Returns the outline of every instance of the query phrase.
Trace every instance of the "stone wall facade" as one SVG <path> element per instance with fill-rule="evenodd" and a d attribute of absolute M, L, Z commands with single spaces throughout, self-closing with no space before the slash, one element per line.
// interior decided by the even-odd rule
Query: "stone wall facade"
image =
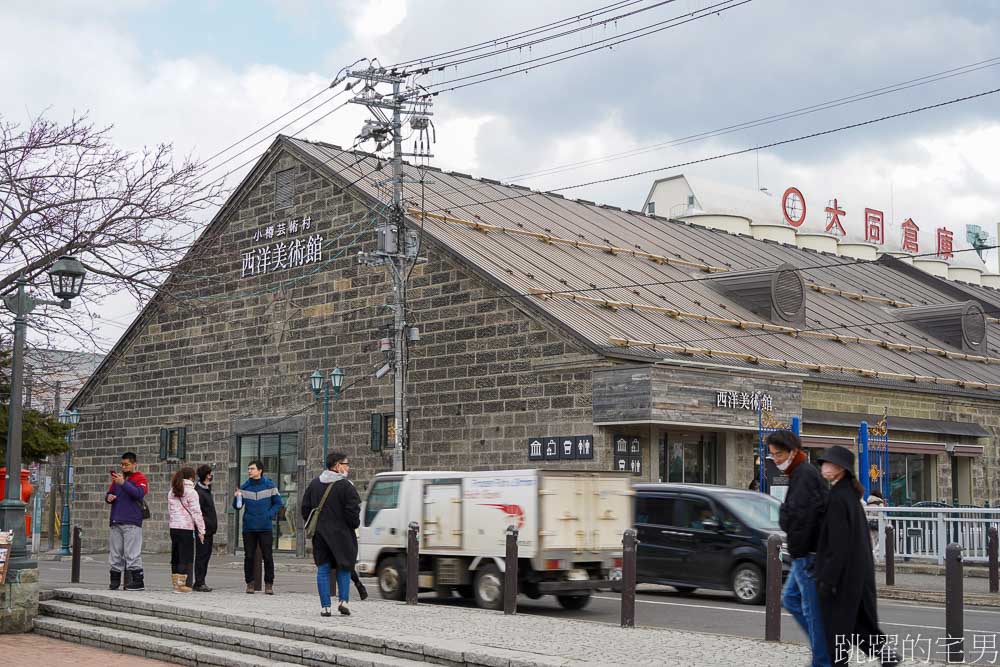
<path fill-rule="evenodd" d="M 338 366 L 346 371 L 345 393 L 331 405 L 331 449 L 345 450 L 352 460 L 352 475 L 361 488 L 377 472 L 391 469 L 391 456 L 369 449 L 371 415 L 392 412 L 392 375 L 376 381 L 372 373 L 385 361 L 378 344 L 393 316 L 383 307 L 392 297 L 385 270 L 358 265 L 355 253 L 375 250 L 371 208 L 286 154 L 207 232 L 193 251 L 186 267 L 164 288 L 169 296 L 154 308 L 77 403 L 83 416 L 75 437 L 76 498 L 74 519 L 84 529 L 86 550 L 105 550 L 109 509 L 103 501 L 110 467 L 115 466 L 122 451 L 133 450 L 150 483 L 149 504 L 153 517 L 144 526 L 145 550 L 169 549 L 166 502 L 170 474 L 182 463 L 215 465 L 215 500 L 221 514 L 217 544 L 226 544 L 231 513 L 227 511 L 239 471 L 233 424 L 272 424 L 260 432 L 294 430 L 299 436 L 304 482 L 320 470 L 323 405 L 310 394 L 307 377 L 317 368 L 326 373 Z M 408 386 L 411 449 L 407 457 L 407 469 L 478 469 L 546 466 L 611 470 L 610 435 L 594 433 L 591 411 L 591 370 L 608 363 L 529 311 L 427 239 L 421 253 L 430 261 L 416 267 L 410 279 L 408 320 L 420 329 L 422 339 L 410 347 Z M 269 241 L 254 242 L 254 234 L 279 221 L 309 218 L 312 233 L 324 235 L 322 263 L 242 278 L 241 255 Z M 595 459 L 581 462 L 527 462 L 529 436 L 595 435 Z M 186 428 L 185 461 L 159 461 L 160 428 Z M 274 211 L 274 171 L 296 169 L 294 207 Z"/>
<path fill-rule="evenodd" d="M 973 503 L 982 506 L 987 500 L 994 508 L 1000 501 L 1000 408 L 995 401 L 962 396 L 924 392 L 905 392 L 882 388 L 832 385 L 806 382 L 803 389 L 803 408 L 870 414 L 881 412 L 883 406 L 888 408 L 891 438 L 934 442 L 957 441 L 984 446 L 983 456 L 971 459 Z M 991 433 L 989 438 L 945 437 L 892 431 L 891 416 L 925 419 L 943 420 L 978 424 Z M 937 456 L 936 500 L 952 503 L 951 456 L 943 454 Z M 856 435 L 856 431 L 828 429 L 829 434 Z M 809 426 L 810 432 L 819 434 L 823 429 Z"/>

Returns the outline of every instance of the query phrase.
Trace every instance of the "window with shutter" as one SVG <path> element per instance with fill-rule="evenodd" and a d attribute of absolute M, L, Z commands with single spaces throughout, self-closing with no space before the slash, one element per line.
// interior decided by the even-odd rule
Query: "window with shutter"
<path fill-rule="evenodd" d="M 275 210 L 290 207 L 294 204 L 294 192 L 295 168 L 276 172 L 275 177 L 275 197 L 274 206 Z"/>
<path fill-rule="evenodd" d="M 162 461 L 185 460 L 186 456 L 186 427 L 178 427 L 174 428 L 160 428 L 160 448 L 159 459 Z"/>

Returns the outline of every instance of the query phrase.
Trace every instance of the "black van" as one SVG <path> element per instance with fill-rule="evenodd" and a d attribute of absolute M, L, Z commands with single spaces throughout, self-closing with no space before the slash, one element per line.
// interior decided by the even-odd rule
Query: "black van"
<path fill-rule="evenodd" d="M 635 484 L 635 518 L 639 544 L 637 555 L 637 582 L 669 585 L 681 592 L 691 592 L 698 588 L 731 590 L 739 601 L 746 604 L 762 604 L 765 596 L 766 545 L 769 534 L 778 533 L 784 538 L 778 523 L 780 502 L 771 496 L 757 492 L 709 485 L 667 484 Z M 781 556 L 785 575 L 791 561 L 783 547 Z"/>

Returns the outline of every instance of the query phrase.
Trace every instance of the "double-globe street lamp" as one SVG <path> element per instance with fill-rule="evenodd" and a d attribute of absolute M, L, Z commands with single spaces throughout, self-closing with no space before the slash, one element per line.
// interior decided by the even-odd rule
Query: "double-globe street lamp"
<path fill-rule="evenodd" d="M 65 458 L 65 470 L 63 490 L 63 505 L 60 522 L 61 547 L 58 555 L 70 555 L 71 517 L 70 501 L 73 485 L 72 448 L 72 440 L 74 431 L 80 420 L 80 414 L 77 409 L 60 412 L 59 421 L 72 427 L 66 436 L 68 446 Z"/>
<path fill-rule="evenodd" d="M 335 400 L 339 400 L 345 375 L 343 370 L 338 367 L 329 373 L 329 381 L 324 381 L 324 376 L 318 368 L 310 377 L 310 387 L 314 396 L 318 398 L 322 392 L 324 408 L 323 453 L 321 467 L 325 469 L 329 445 L 330 388 L 332 388 Z"/>
<path fill-rule="evenodd" d="M 39 305 L 56 305 L 68 310 L 72 300 L 80 295 L 86 271 L 81 262 L 71 256 L 62 256 L 48 270 L 52 292 L 58 301 L 37 300 L 26 292 L 27 279 L 22 276 L 16 280 L 16 292 L 3 298 L 4 304 L 14 315 L 14 344 L 11 365 L 10 394 L 6 456 L 6 482 L 5 497 L 0 504 L 0 531 L 13 531 L 13 541 L 10 556 L 10 570 L 36 568 L 35 562 L 28 560 L 24 528 L 25 522 L 25 503 L 20 500 L 20 473 L 22 465 L 22 426 L 23 422 L 22 403 L 24 355 L 28 315 Z"/>

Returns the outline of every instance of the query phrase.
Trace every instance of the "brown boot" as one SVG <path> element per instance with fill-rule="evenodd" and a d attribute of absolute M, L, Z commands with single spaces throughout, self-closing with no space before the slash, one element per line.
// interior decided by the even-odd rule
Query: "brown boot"
<path fill-rule="evenodd" d="M 273 586 L 272 584 L 265 583 L 265 594 L 268 595 L 274 595 Z"/>
<path fill-rule="evenodd" d="M 186 585 L 187 574 L 173 574 L 172 577 L 174 592 L 184 593 L 188 593 L 192 592 L 192 588 Z"/>
<path fill-rule="evenodd" d="M 255 591 L 254 584 L 252 583 L 247 583 L 246 586 L 246 593 L 249 594 L 253 594 Z"/>

